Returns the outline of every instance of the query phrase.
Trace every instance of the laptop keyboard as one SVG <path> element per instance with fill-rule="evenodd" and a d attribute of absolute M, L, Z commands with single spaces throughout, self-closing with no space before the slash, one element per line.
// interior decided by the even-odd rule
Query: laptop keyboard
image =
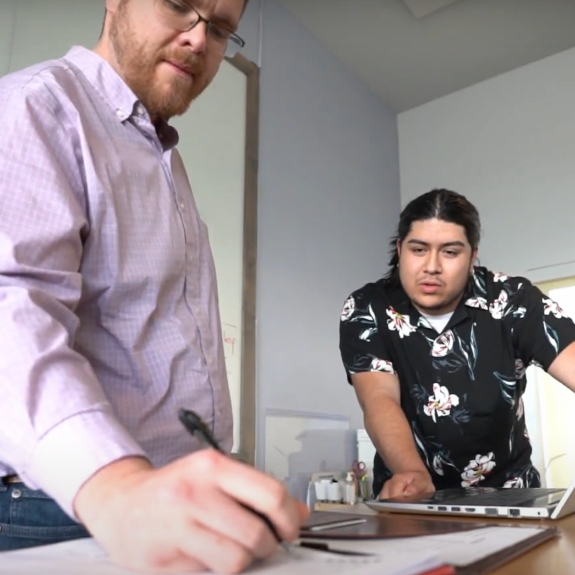
<path fill-rule="evenodd" d="M 442 501 L 446 504 L 453 505 L 506 506 L 519 504 L 564 491 L 564 489 L 540 488 L 516 489 L 510 488 L 491 492 L 474 494 L 471 493 L 461 498 L 447 498 Z"/>

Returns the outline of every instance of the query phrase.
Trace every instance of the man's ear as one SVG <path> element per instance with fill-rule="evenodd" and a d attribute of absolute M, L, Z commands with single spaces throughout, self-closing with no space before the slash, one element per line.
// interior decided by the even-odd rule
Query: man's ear
<path fill-rule="evenodd" d="M 396 247 L 398 258 L 400 257 L 401 251 L 401 242 L 398 238 L 396 241 Z"/>
<path fill-rule="evenodd" d="M 470 272 L 471 272 L 474 266 L 477 265 L 478 265 L 478 248 L 474 248 L 472 251 L 471 257 L 471 261 Z"/>

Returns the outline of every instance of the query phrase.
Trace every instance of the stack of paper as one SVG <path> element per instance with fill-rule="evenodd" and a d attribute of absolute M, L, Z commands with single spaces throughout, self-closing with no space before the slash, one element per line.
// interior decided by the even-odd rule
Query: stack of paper
<path fill-rule="evenodd" d="M 377 553 L 374 557 L 341 555 L 292 546 L 290 554 L 282 549 L 271 559 L 255 565 L 245 573 L 264 575 L 418 575 L 440 565 L 435 553 L 421 552 L 413 549 L 397 550 L 386 548 L 384 555 Z M 17 551 L 0 553 L 0 574 L 5 575 L 101 575 L 134 575 L 133 571 L 122 569 L 112 564 L 105 553 L 93 539 L 82 539 L 75 541 Z"/>
<path fill-rule="evenodd" d="M 480 561 L 498 554 L 506 550 L 512 550 L 531 539 L 540 537 L 546 532 L 551 532 L 550 538 L 556 534 L 555 530 L 543 527 L 506 526 L 498 525 L 465 531 L 436 535 L 387 539 L 370 540 L 360 539 L 351 540 L 335 539 L 329 541 L 329 548 L 334 549 L 350 550 L 368 553 L 376 553 L 384 557 L 393 556 L 403 553 L 409 553 L 413 556 L 433 554 L 447 564 L 459 567 L 464 567 L 475 564 Z"/>

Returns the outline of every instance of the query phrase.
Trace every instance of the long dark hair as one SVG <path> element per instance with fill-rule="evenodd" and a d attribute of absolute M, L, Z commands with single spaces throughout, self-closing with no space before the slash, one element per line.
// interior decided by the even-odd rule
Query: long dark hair
<path fill-rule="evenodd" d="M 390 241 L 390 255 L 389 270 L 384 277 L 386 284 L 392 287 L 399 287 L 399 280 L 397 242 L 401 244 L 410 231 L 413 223 L 417 221 L 422 221 L 434 218 L 459 225 L 463 227 L 468 241 L 473 249 L 478 248 L 481 232 L 481 228 L 479 214 L 475 206 L 459 193 L 446 189 L 435 189 L 412 200 L 401 212 L 397 233 Z"/>

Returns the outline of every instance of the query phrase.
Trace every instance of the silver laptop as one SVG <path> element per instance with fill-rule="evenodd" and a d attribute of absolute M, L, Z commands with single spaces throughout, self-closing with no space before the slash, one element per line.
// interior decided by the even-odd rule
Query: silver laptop
<path fill-rule="evenodd" d="M 526 518 L 557 519 L 575 513 L 575 479 L 567 489 L 535 488 L 462 488 L 440 490 L 433 494 L 378 500 L 370 500 L 365 502 L 372 510 L 404 513 L 479 516 L 493 516 L 522 519 Z"/>

